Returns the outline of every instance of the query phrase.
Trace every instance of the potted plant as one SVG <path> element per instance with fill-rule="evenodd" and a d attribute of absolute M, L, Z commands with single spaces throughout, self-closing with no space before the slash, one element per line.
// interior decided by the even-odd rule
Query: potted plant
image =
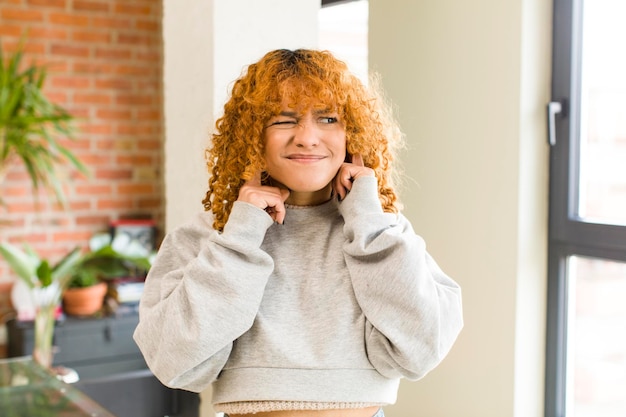
<path fill-rule="evenodd" d="M 67 314 L 79 316 L 88 316 L 97 313 L 102 307 L 107 291 L 109 282 L 116 278 L 127 277 L 134 277 L 144 274 L 150 267 L 150 261 L 146 253 L 135 251 L 131 248 L 121 245 L 119 241 L 112 240 L 108 233 L 94 235 L 90 241 L 90 251 L 84 254 L 75 266 L 74 270 L 63 293 L 63 309 Z"/>
<path fill-rule="evenodd" d="M 0 185 L 8 168 L 21 161 L 28 172 L 33 188 L 33 195 L 37 196 L 37 190 L 42 186 L 53 191 L 57 201 L 64 205 L 65 199 L 60 179 L 56 172 L 57 166 L 67 163 L 86 174 L 87 170 L 74 154 L 60 142 L 59 138 L 74 139 L 72 126 L 73 116 L 60 106 L 49 101 L 43 92 L 47 67 L 35 64 L 23 65 L 23 49 L 21 45 L 11 57 L 6 57 L 0 43 Z"/>
<path fill-rule="evenodd" d="M 54 322 L 56 310 L 60 303 L 62 293 L 69 282 L 74 268 L 80 260 L 80 253 L 78 249 L 72 250 L 57 263 L 53 265 L 46 259 L 40 257 L 30 246 L 25 244 L 22 249 L 7 242 L 2 242 L 0 246 L 0 253 L 20 279 L 15 285 L 13 294 L 20 294 L 21 300 L 27 309 L 32 308 L 31 315 L 35 323 L 35 329 L 33 359 L 46 368 L 50 368 L 52 363 L 52 340 L 54 328 Z"/>

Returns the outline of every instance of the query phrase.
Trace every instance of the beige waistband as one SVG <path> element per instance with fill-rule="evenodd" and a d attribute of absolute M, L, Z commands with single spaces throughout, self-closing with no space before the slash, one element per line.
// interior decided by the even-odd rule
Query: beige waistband
<path fill-rule="evenodd" d="M 361 402 L 357 403 L 349 402 L 316 402 L 294 401 L 248 401 L 244 402 L 218 403 L 213 405 L 215 411 L 230 414 L 247 414 L 274 411 L 299 410 L 318 410 L 341 409 L 346 409 L 363 408 L 375 406 L 383 406 L 387 404 Z"/>

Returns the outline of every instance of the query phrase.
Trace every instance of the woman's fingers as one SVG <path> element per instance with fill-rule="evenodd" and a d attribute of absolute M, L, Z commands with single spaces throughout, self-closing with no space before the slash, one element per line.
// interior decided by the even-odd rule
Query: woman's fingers
<path fill-rule="evenodd" d="M 270 208 L 265 208 L 276 223 L 283 224 L 286 212 L 284 204 L 290 193 L 289 190 L 281 188 L 277 188 L 280 193 L 280 203 L 275 206 Z"/>
<path fill-rule="evenodd" d="M 359 167 L 364 167 L 364 164 L 363 159 L 361 154 L 353 154 L 351 160 L 352 158 L 352 164 Z"/>
<path fill-rule="evenodd" d="M 333 187 L 335 191 L 339 196 L 340 200 L 343 200 L 352 187 L 352 184 L 356 178 L 364 176 L 374 176 L 374 171 L 370 168 L 365 166 L 362 155 L 358 154 L 353 154 L 350 163 L 343 163 L 333 181 Z"/>
<path fill-rule="evenodd" d="M 284 202 L 289 195 L 289 190 L 277 187 L 261 185 L 261 173 L 257 172 L 250 180 L 246 181 L 239 191 L 238 200 L 249 203 L 266 211 L 272 218 L 275 221 L 282 224 L 284 222 L 285 212 Z"/>

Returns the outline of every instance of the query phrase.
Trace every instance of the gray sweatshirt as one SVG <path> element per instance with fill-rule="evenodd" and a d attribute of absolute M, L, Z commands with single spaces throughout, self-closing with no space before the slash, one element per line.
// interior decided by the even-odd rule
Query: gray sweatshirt
<path fill-rule="evenodd" d="M 265 211 L 246 203 L 236 201 L 222 234 L 212 228 L 212 214 L 204 213 L 166 236 L 148 276 L 140 307 L 140 322 L 133 335 L 150 369 L 167 386 L 200 392 L 213 382 L 213 403 L 226 403 L 248 401 L 295 401 L 391 404 L 395 402 L 400 378 L 419 379 L 435 367 L 449 351 L 463 325 L 460 287 L 445 275 L 426 251 L 423 239 L 416 235 L 407 219 L 400 214 L 382 212 L 375 177 L 361 177 L 354 182 L 352 190 L 341 203 L 335 199 L 315 207 L 288 207 L 284 224 L 275 224 Z"/>

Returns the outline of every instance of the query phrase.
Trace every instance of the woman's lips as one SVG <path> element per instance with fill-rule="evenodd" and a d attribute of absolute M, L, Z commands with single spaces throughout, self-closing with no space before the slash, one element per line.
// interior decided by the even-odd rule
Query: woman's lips
<path fill-rule="evenodd" d="M 295 161 L 310 162 L 315 162 L 323 159 L 326 158 L 324 155 L 320 155 L 300 154 L 291 154 L 287 156 L 287 159 Z"/>

